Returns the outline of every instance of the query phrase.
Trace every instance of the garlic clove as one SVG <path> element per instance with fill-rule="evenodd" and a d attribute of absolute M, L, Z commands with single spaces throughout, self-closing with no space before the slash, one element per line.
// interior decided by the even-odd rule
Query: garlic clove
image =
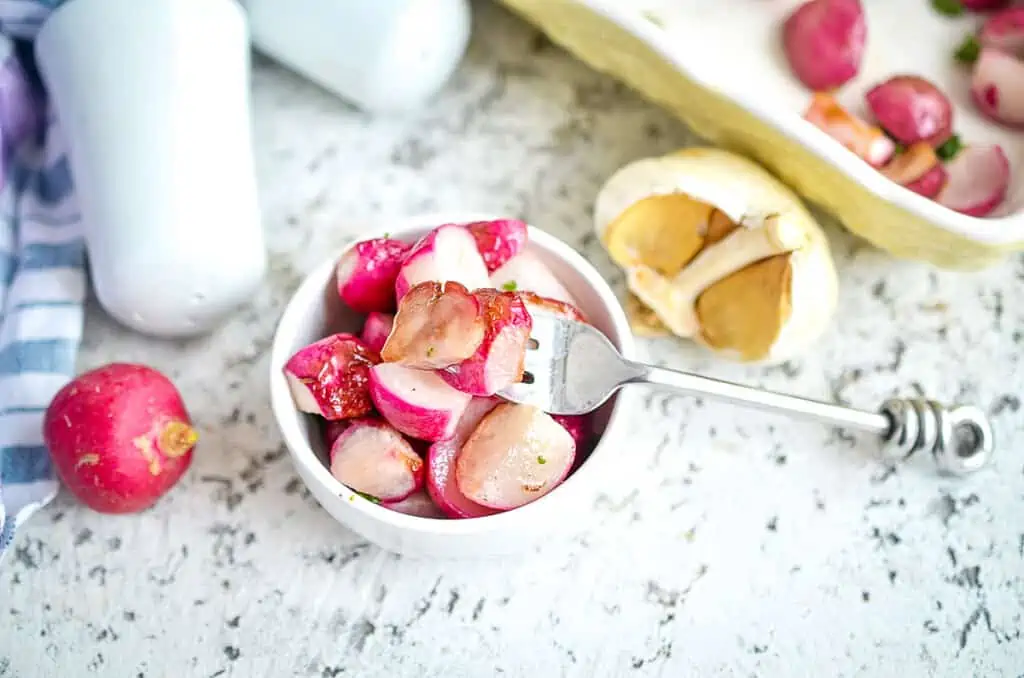
<path fill-rule="evenodd" d="M 640 264 L 648 266 L 665 275 L 673 275 L 683 268 L 702 248 L 713 208 L 705 203 L 700 202 L 683 193 L 670 193 L 642 198 L 625 209 L 605 230 L 603 241 L 610 256 L 619 266 L 627 268 Z"/>
<path fill-rule="evenodd" d="M 644 304 L 635 294 L 629 293 L 626 299 L 625 310 L 632 332 L 637 336 L 647 338 L 658 338 L 670 336 L 671 332 L 660 320 L 655 312 Z"/>

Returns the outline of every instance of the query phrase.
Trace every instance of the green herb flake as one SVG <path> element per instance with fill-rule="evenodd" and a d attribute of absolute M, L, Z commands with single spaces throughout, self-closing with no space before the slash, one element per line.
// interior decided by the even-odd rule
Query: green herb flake
<path fill-rule="evenodd" d="M 902 155 L 907 151 L 907 147 L 903 144 L 896 142 L 894 149 L 894 153 L 897 155 Z"/>
<path fill-rule="evenodd" d="M 936 149 L 936 155 L 944 162 L 951 160 L 963 149 L 963 145 L 959 136 L 954 134 L 945 142 Z"/>
<path fill-rule="evenodd" d="M 546 457 L 542 456 L 538 456 L 537 459 L 537 463 L 542 465 L 547 463 Z"/>
<path fill-rule="evenodd" d="M 979 57 L 981 49 L 980 43 L 975 35 L 968 35 L 964 40 L 957 48 L 954 53 L 954 58 L 958 61 L 964 64 L 972 64 L 976 62 Z"/>
<path fill-rule="evenodd" d="M 391 236 L 390 232 L 386 232 L 382 235 L 385 239 L 389 239 Z"/>
<path fill-rule="evenodd" d="M 506 291 L 517 291 L 517 284 L 515 280 L 511 280 L 506 282 L 502 284 L 502 289 Z"/>
<path fill-rule="evenodd" d="M 932 7 L 938 12 L 946 16 L 953 17 L 959 16 L 963 14 L 965 10 L 961 0 L 932 0 Z"/>
<path fill-rule="evenodd" d="M 380 504 L 381 500 L 375 496 L 365 493 L 356 491 L 356 495 L 357 494 L 368 501 L 376 504 Z"/>
<path fill-rule="evenodd" d="M 437 349 L 433 346 L 429 346 L 426 351 L 426 353 L 427 357 L 431 357 L 435 354 L 436 350 Z"/>

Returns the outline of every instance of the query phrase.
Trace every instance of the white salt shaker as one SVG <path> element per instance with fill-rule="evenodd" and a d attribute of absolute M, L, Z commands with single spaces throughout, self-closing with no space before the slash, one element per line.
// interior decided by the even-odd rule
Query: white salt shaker
<path fill-rule="evenodd" d="M 242 0 L 248 14 L 252 42 L 256 49 L 358 107 L 369 112 L 393 112 L 411 109 L 427 100 L 445 84 L 462 58 L 470 33 L 470 9 L 467 0 Z"/>

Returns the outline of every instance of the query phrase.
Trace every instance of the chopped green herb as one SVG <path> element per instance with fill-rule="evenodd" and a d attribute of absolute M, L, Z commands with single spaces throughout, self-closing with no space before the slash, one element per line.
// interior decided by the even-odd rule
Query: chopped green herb
<path fill-rule="evenodd" d="M 538 456 L 537 459 L 537 463 L 542 465 L 547 463 L 546 457 L 542 456 Z"/>
<path fill-rule="evenodd" d="M 381 500 L 378 498 L 369 494 L 357 491 L 356 494 L 369 501 L 376 504 L 381 504 Z"/>
<path fill-rule="evenodd" d="M 954 53 L 955 60 L 965 64 L 972 64 L 979 58 L 981 47 L 980 43 L 975 35 L 968 35 L 964 40 L 957 48 Z"/>
<path fill-rule="evenodd" d="M 389 232 L 385 232 L 382 236 L 386 239 L 390 238 L 390 234 L 391 235 Z"/>
<path fill-rule="evenodd" d="M 901 155 L 907 151 L 907 147 L 903 144 L 897 142 L 895 145 L 894 152 L 897 155 Z"/>
<path fill-rule="evenodd" d="M 935 10 L 946 16 L 953 17 L 962 15 L 965 10 L 964 6 L 960 0 L 932 0 L 932 5 Z"/>
<path fill-rule="evenodd" d="M 937 156 L 943 161 L 948 161 L 955 157 L 963 148 L 963 145 L 958 135 L 954 135 L 936 149 Z"/>
<path fill-rule="evenodd" d="M 431 357 L 435 354 L 436 350 L 437 349 L 433 346 L 429 346 L 426 351 L 426 353 L 427 357 Z"/>
<path fill-rule="evenodd" d="M 506 291 L 517 291 L 517 284 L 515 280 L 511 280 L 506 282 L 502 285 L 502 289 Z"/>

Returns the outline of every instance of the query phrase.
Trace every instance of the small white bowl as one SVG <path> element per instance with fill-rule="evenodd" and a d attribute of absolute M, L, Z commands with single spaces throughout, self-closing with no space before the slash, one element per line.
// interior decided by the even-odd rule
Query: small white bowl
<path fill-rule="evenodd" d="M 334 332 L 360 333 L 362 318 L 343 306 L 335 287 L 335 264 L 341 252 L 316 268 L 299 286 L 279 321 L 272 347 L 270 386 L 273 413 L 297 471 L 315 498 L 337 521 L 386 550 L 407 555 L 443 557 L 474 557 L 516 552 L 534 548 L 555 535 L 581 532 L 589 526 L 593 497 L 614 480 L 614 456 L 624 453 L 615 437 L 623 428 L 625 415 L 614 396 L 593 416 L 597 443 L 588 458 L 567 480 L 548 494 L 520 508 L 487 517 L 467 519 L 432 519 L 405 515 L 380 506 L 358 495 L 331 476 L 327 463 L 327 453 L 315 417 L 296 410 L 282 368 L 298 349 Z M 604 332 L 626 357 L 633 357 L 633 340 L 625 313 L 608 284 L 592 266 L 568 245 L 531 225 L 528 248 L 544 260 L 578 302 L 587 319 Z M 417 217 L 362 233 L 361 240 L 389 233 L 391 237 L 413 242 L 434 227 L 446 223 L 462 223 L 489 218 L 481 215 L 442 214 Z"/>

